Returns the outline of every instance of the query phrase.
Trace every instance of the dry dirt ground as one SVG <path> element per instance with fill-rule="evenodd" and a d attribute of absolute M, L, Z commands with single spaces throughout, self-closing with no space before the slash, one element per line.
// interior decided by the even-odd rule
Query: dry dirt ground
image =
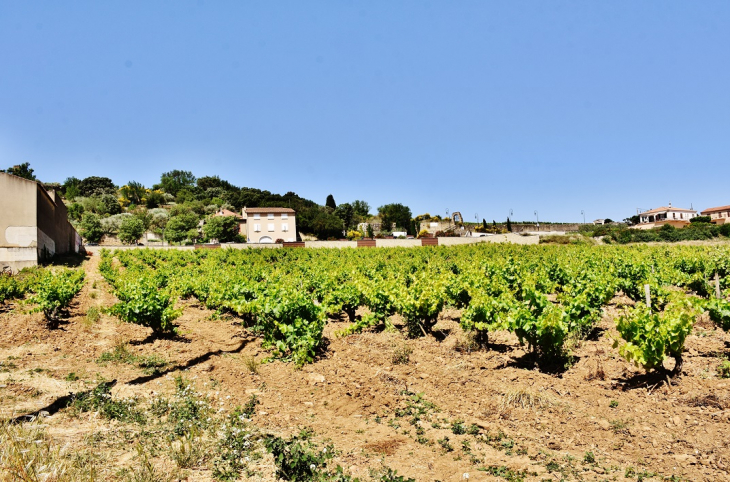
<path fill-rule="evenodd" d="M 325 330 L 326 346 L 317 362 L 300 369 L 279 361 L 257 364 L 268 356 L 259 339 L 233 318 L 218 319 L 197 303 L 186 303 L 179 323 L 181 335 L 173 339 L 151 339 L 149 329 L 120 322 L 108 314 L 93 322 L 85 315 L 91 307 L 111 306 L 115 300 L 97 272 L 98 256 L 84 262 L 88 280 L 60 329 L 46 330 L 41 314 L 26 314 L 27 307 L 15 302 L 0 309 L 0 412 L 4 418 L 47 410 L 44 422 L 51 440 L 60 447 L 94 453 L 104 481 L 120 478 L 119 468 L 136 462 L 136 445 L 124 436 L 144 427 L 107 420 L 93 413 L 74 414 L 54 402 L 70 393 L 89 389 L 99 377 L 118 380 L 112 395 L 147 397 L 174 392 L 172 377 L 182 374 L 225 412 L 245 403 L 255 393 L 261 402 L 252 422 L 264 432 L 287 436 L 311 427 L 316 442 L 332 443 L 338 452 L 331 463 L 341 465 L 347 473 L 368 481 L 372 470 L 387 466 L 414 480 L 674 480 L 708 481 L 729 480 L 730 381 L 718 377 L 717 367 L 730 350 L 730 337 L 701 319 L 687 341 L 683 374 L 672 381 L 649 377 L 620 358 L 613 347 L 613 318 L 619 310 L 615 303 L 608 307 L 597 335 L 574 348 L 574 363 L 562 373 L 547 373 L 533 366 L 515 337 L 507 333 L 492 334 L 488 349 L 464 351 L 465 337 L 458 325 L 458 311 L 448 311 L 437 324 L 438 336 L 406 341 L 400 332 L 379 332 L 339 337 L 335 334 L 348 323 L 332 319 Z M 98 362 L 101 355 L 124 343 L 134 355 L 161 357 L 167 364 L 149 376 L 134 364 Z M 210 467 L 205 464 L 177 472 L 163 449 L 150 452 L 152 461 L 177 480 L 212 480 Z"/>

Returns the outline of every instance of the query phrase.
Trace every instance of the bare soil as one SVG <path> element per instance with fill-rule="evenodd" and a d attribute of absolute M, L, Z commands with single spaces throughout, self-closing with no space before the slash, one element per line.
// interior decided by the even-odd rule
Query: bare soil
<path fill-rule="evenodd" d="M 318 441 L 332 442 L 340 453 L 333 461 L 354 476 L 367 480 L 371 469 L 387 466 L 417 480 L 476 480 L 576 480 L 676 480 L 709 481 L 729 480 L 730 381 L 718 377 L 717 367 L 730 352 L 730 337 L 702 319 L 687 340 L 682 375 L 672 380 L 648 375 L 624 361 L 612 346 L 616 334 L 613 320 L 625 300 L 614 299 L 594 335 L 574 348 L 572 364 L 564 370 L 538 368 L 514 336 L 508 333 L 491 334 L 488 348 L 468 352 L 456 310 L 447 311 L 437 324 L 436 335 L 407 341 L 400 332 L 374 332 L 342 337 L 335 333 L 348 325 L 344 320 L 331 320 L 325 331 L 327 345 L 316 362 L 299 370 L 278 360 L 260 364 L 255 374 L 249 368 L 251 356 L 260 362 L 268 356 L 259 339 L 234 318 L 215 319 L 211 312 L 194 302 L 185 303 L 177 338 L 154 339 L 149 329 L 124 323 L 104 314 L 94 323 L 85 316 L 90 307 L 110 306 L 115 300 L 97 272 L 98 256 L 84 263 L 88 280 L 60 329 L 48 331 L 41 314 L 26 314 L 24 305 L 15 302 L 0 312 L 0 417 L 9 418 L 45 410 L 49 435 L 60 445 L 105 451 L 105 478 L 114 479 L 115 468 L 127 464 L 137 456 L 133 445 L 102 443 L 98 435 L 119 436 L 123 425 L 88 414 L 72 417 L 65 409 L 54 410 L 54 401 L 85 388 L 98 377 L 117 380 L 113 395 L 146 397 L 173 391 L 172 376 L 183 372 L 201 391 L 214 397 L 218 406 L 229 411 L 256 393 L 261 401 L 253 422 L 266 432 L 288 436 L 310 426 Z M 97 362 L 102 353 L 112 350 L 123 341 L 134 354 L 162 356 L 169 364 L 159 373 L 148 375 L 134 365 Z M 186 480 L 211 480 L 210 468 L 202 467 L 185 472 Z M 154 463 L 169 464 L 162 455 Z M 421 408 L 416 420 L 411 414 Z"/>

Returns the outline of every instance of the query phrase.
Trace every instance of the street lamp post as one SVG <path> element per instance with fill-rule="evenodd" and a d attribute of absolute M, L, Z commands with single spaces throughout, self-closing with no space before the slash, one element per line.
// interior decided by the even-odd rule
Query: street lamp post
<path fill-rule="evenodd" d="M 581 213 L 583 217 L 583 224 L 586 224 L 585 219 L 585 215 L 584 210 L 581 210 Z"/>
<path fill-rule="evenodd" d="M 538 211 L 536 210 L 535 209 L 534 213 L 536 217 L 537 222 L 536 225 L 538 232 L 539 230 L 539 220 Z"/>

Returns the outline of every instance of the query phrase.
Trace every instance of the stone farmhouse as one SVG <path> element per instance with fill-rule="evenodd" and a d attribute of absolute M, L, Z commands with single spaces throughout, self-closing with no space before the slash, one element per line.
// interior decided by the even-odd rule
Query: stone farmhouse
<path fill-rule="evenodd" d="M 295 210 L 288 208 L 269 207 L 249 208 L 244 207 L 242 211 L 243 220 L 245 227 L 245 235 L 248 243 L 274 243 L 278 240 L 282 240 L 286 242 L 293 242 L 297 240 L 297 235 L 295 219 Z"/>
<path fill-rule="evenodd" d="M 78 253 L 81 247 L 82 241 L 80 236 L 69 222 L 65 204 L 54 191 L 47 191 L 40 183 L 5 173 L 0 173 L 0 268 L 9 267 L 14 273 L 25 267 L 37 265 L 39 261 L 47 260 L 58 254 Z"/>

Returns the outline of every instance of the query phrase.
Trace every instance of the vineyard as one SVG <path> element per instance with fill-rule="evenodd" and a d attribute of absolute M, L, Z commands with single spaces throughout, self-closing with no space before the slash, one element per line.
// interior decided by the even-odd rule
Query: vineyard
<path fill-rule="evenodd" d="M 730 420 L 730 394 L 724 378 L 730 378 L 730 245 L 680 246 L 526 246 L 484 244 L 433 248 L 242 250 L 103 250 L 77 269 L 47 266 L 0 279 L 0 408 L 4 420 L 43 418 L 43 423 L 0 424 L 0 481 L 17 457 L 16 479 L 50 480 L 48 475 L 27 475 L 27 467 L 54 468 L 55 480 L 259 480 L 384 481 L 435 480 L 726 480 L 730 450 L 725 434 Z"/>
<path fill-rule="evenodd" d="M 195 298 L 213 311 L 233 313 L 263 337 L 264 345 L 275 357 L 301 365 L 315 361 L 321 347 L 326 319 L 345 317 L 352 323 L 339 334 L 346 335 L 369 329 L 393 328 L 390 317 L 400 315 L 407 338 L 432 335 L 440 314 L 449 307 L 461 310 L 461 327 L 486 349 L 490 332 L 507 331 L 515 334 L 542 366 L 556 368 L 570 363 L 570 347 L 591 335 L 602 315 L 602 308 L 621 292 L 635 303 L 616 323 L 623 340 L 615 343 L 620 355 L 648 370 L 662 369 L 665 358 L 674 358 L 674 375 L 680 372 L 684 342 L 698 316 L 707 311 L 714 322 L 726 330 L 730 325 L 730 249 L 717 247 L 700 249 L 694 247 L 632 248 L 585 247 L 576 249 L 512 246 L 475 246 L 417 250 L 397 249 L 363 253 L 355 250 L 233 250 L 193 252 L 138 250 L 102 253 L 101 271 L 121 301 L 111 309 L 123 320 L 152 327 L 159 334 L 172 329 L 177 299 Z"/>

